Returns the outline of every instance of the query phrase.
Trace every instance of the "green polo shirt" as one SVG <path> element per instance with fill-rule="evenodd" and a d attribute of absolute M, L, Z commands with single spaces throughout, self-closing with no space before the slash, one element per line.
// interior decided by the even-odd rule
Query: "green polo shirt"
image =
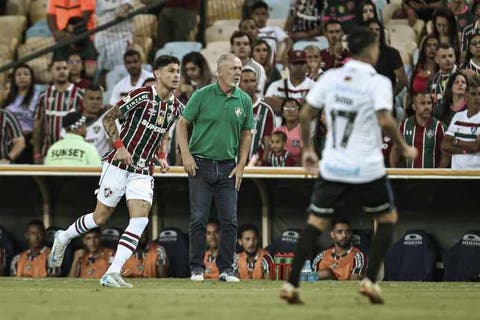
<path fill-rule="evenodd" d="M 208 159 L 218 161 L 236 159 L 239 149 L 240 138 L 242 130 L 250 130 L 254 127 L 252 103 L 251 98 L 239 88 L 235 88 L 229 97 L 221 90 L 217 82 L 216 83 L 206 86 L 195 92 L 189 100 L 182 115 L 187 121 L 193 125 L 193 130 L 189 145 L 190 151 L 192 155 L 196 155 Z"/>
<path fill-rule="evenodd" d="M 65 137 L 52 145 L 48 150 L 45 160 L 45 165 L 56 166 L 101 166 L 101 159 L 95 147 L 85 141 L 83 137 L 79 135 L 70 133 L 66 133 Z"/>

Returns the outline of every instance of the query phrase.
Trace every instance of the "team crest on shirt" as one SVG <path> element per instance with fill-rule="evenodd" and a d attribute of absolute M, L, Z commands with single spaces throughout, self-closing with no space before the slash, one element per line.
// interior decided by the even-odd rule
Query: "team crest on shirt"
<path fill-rule="evenodd" d="M 428 131 L 427 129 L 426 135 L 429 139 L 433 138 L 434 134 L 434 130 L 433 129 L 429 129 Z"/>
<path fill-rule="evenodd" d="M 235 114 L 238 118 L 242 116 L 241 115 L 243 114 L 243 111 L 241 107 L 235 107 L 235 111 L 234 109 Z"/>
<path fill-rule="evenodd" d="M 99 126 L 94 126 L 93 129 L 94 133 L 97 134 L 98 134 L 99 130 L 100 132 L 101 127 Z"/>
<path fill-rule="evenodd" d="M 164 117 L 160 115 L 157 117 L 157 124 L 158 126 L 162 126 L 164 121 Z"/>
<path fill-rule="evenodd" d="M 107 187 L 107 188 L 104 189 L 104 194 L 105 198 L 107 198 L 111 196 L 113 192 L 112 191 L 111 189 Z"/>

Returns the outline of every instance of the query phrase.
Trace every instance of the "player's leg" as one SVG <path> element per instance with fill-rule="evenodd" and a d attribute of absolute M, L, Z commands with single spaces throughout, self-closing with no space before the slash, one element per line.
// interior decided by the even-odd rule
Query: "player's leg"
<path fill-rule="evenodd" d="M 127 283 L 122 279 L 121 274 L 122 269 L 125 263 L 135 251 L 138 245 L 140 238 L 148 223 L 148 215 L 151 208 L 153 197 L 153 177 L 146 175 L 128 173 L 126 188 L 126 196 L 130 219 L 127 227 L 121 236 L 117 246 L 117 249 L 112 263 L 100 281 L 101 285 L 112 287 L 134 287 Z"/>
<path fill-rule="evenodd" d="M 299 295 L 299 281 L 301 270 L 308 257 L 312 256 L 316 247 L 317 241 L 323 232 L 329 228 L 331 219 L 334 213 L 334 209 L 338 200 L 347 190 L 347 185 L 341 183 L 326 181 L 319 177 L 315 183 L 312 195 L 311 204 L 308 209 L 309 214 L 306 227 L 301 233 L 295 251 L 295 256 L 293 260 L 291 273 L 287 283 L 281 288 L 280 297 L 290 303 L 301 303 Z"/>
<path fill-rule="evenodd" d="M 380 287 L 375 283 L 383 260 L 388 249 L 391 245 L 393 238 L 394 227 L 398 219 L 398 215 L 394 206 L 393 195 L 391 187 L 387 177 L 386 176 L 363 187 L 364 209 L 368 214 L 373 214 L 374 222 L 376 226 L 375 231 L 369 251 L 369 258 L 366 277 L 361 283 L 360 288 L 360 293 L 368 297 L 372 303 L 384 303 L 381 292 Z"/>
<path fill-rule="evenodd" d="M 100 187 L 97 196 L 97 204 L 94 212 L 86 214 L 80 217 L 64 231 L 60 230 L 56 232 L 53 246 L 49 256 L 48 262 L 51 267 L 60 267 L 62 263 L 65 250 L 71 240 L 85 233 L 89 230 L 105 224 L 108 219 L 113 213 L 117 204 L 124 194 L 124 185 L 126 177 L 125 172 L 119 168 L 104 164 L 102 175 L 100 181 Z"/>

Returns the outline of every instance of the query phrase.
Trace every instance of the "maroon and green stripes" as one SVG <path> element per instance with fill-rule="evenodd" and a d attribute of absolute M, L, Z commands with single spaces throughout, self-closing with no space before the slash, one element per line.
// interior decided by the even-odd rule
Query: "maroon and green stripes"
<path fill-rule="evenodd" d="M 140 238 L 139 236 L 133 233 L 126 231 L 125 230 L 120 239 L 118 244 L 123 246 L 127 248 L 133 252 L 131 253 L 135 252 L 136 249 L 138 245 Z"/>
<path fill-rule="evenodd" d="M 441 154 L 440 145 L 444 135 L 445 128 L 441 122 L 433 118 L 428 121 L 425 127 L 418 125 L 415 120 L 414 115 L 404 120 L 400 127 L 400 130 L 406 141 L 409 145 L 417 147 L 418 155 L 416 159 L 412 161 L 407 161 L 407 168 L 435 168 L 439 165 Z"/>
<path fill-rule="evenodd" d="M 85 215 L 83 215 L 76 220 L 74 224 L 76 232 L 80 234 L 85 234 L 88 230 L 85 223 Z"/>
<path fill-rule="evenodd" d="M 22 131 L 20 125 L 14 115 L 9 111 L 5 109 L 0 109 L 0 159 L 3 159 L 7 157 L 12 140 L 18 138 L 22 136 Z"/>
<path fill-rule="evenodd" d="M 105 160 L 120 168 L 134 173 L 143 174 L 153 174 L 153 159 L 164 135 L 167 134 L 169 129 L 174 122 L 181 114 L 183 105 L 172 95 L 168 101 L 161 101 L 151 86 L 137 89 L 130 92 L 128 96 L 122 99 L 116 106 L 126 115 L 120 134 L 120 138 L 132 156 L 133 165 L 126 166 L 114 159 L 115 155 L 115 150 L 113 149 L 106 155 Z"/>

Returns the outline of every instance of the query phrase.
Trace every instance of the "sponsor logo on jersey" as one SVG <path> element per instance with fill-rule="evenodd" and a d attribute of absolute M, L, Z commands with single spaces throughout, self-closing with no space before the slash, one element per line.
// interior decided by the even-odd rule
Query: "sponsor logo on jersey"
<path fill-rule="evenodd" d="M 434 134 L 434 130 L 432 129 L 430 129 L 426 131 L 426 135 L 429 139 L 433 138 Z"/>
<path fill-rule="evenodd" d="M 155 125 L 148 122 L 148 120 L 144 119 L 143 119 L 141 123 L 144 126 L 148 129 L 153 130 L 155 132 L 161 133 L 165 133 L 166 131 L 166 129 L 165 128 L 161 128 Z M 157 122 L 158 124 L 158 121 Z"/>
<path fill-rule="evenodd" d="M 113 193 L 113 191 L 108 187 L 104 189 L 104 194 L 105 198 L 106 198 L 110 197 Z"/>
<path fill-rule="evenodd" d="M 99 126 L 94 126 L 93 129 L 94 133 L 96 134 L 100 131 L 101 127 Z"/>
<path fill-rule="evenodd" d="M 336 95 L 335 96 L 335 102 L 348 105 L 353 105 L 353 103 L 352 99 L 351 99 L 347 97 Z"/>

